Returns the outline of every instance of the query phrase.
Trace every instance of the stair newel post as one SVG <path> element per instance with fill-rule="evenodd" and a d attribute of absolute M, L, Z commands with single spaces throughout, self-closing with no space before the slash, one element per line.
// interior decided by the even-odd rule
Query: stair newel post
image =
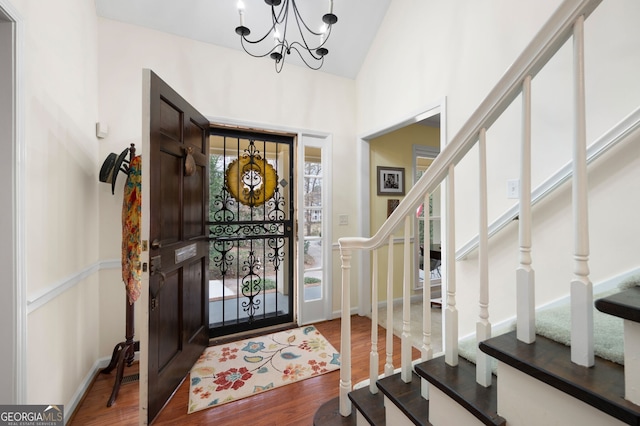
<path fill-rule="evenodd" d="M 430 247 L 431 236 L 430 233 L 431 214 L 429 206 L 430 194 L 426 193 L 424 197 L 423 206 L 424 221 L 423 242 L 423 268 L 424 272 L 423 293 L 423 338 L 421 350 L 421 361 L 427 361 L 433 357 L 433 352 L 431 344 L 431 330 L 432 326 L 431 319 L 431 286 Z M 429 385 L 427 380 L 421 378 L 421 393 L 423 398 L 429 399 Z"/>
<path fill-rule="evenodd" d="M 573 174 L 574 178 L 572 189 L 574 228 L 574 277 L 571 283 L 571 358 L 573 362 L 579 365 L 590 367 L 594 365 L 593 330 L 593 289 L 589 277 L 588 193 L 587 172 L 586 134 L 585 87 L 584 58 L 584 16 L 580 15 L 574 24 L 573 38 L 575 115 L 574 120 Z"/>
<path fill-rule="evenodd" d="M 352 404 L 347 394 L 352 390 L 351 371 L 351 329 L 350 306 L 350 278 L 352 251 L 341 247 L 342 277 L 342 308 L 341 317 L 340 380 L 339 409 L 341 415 L 345 417 L 350 415 L 352 410 Z"/>
<path fill-rule="evenodd" d="M 376 394 L 378 390 L 376 383 L 378 376 L 378 334 L 378 249 L 373 249 L 373 268 L 371 290 L 372 316 L 371 341 L 370 364 L 370 378 L 369 389 L 372 394 Z"/>
<path fill-rule="evenodd" d="M 445 242 L 446 250 L 446 255 L 443 260 L 445 264 L 445 269 L 446 273 L 445 277 L 446 291 L 447 292 L 445 313 L 445 334 L 444 338 L 445 352 L 445 362 L 451 366 L 458 366 L 458 312 L 456 306 L 455 252 L 455 202 L 454 197 L 455 193 L 454 170 L 454 164 L 448 166 L 448 174 L 446 180 L 446 225 L 445 232 L 446 238 Z"/>
<path fill-rule="evenodd" d="M 521 158 L 520 192 L 519 207 L 519 243 L 520 247 L 519 260 L 519 266 L 516 271 L 517 297 L 517 338 L 524 343 L 533 343 L 535 339 L 535 274 L 531 266 L 532 262 L 531 253 L 531 228 L 532 224 L 531 205 L 531 76 L 526 76 L 523 82 L 522 91 L 522 125 Z"/>
<path fill-rule="evenodd" d="M 393 286 L 394 236 L 391 234 L 388 241 L 387 278 L 387 297 L 386 340 L 386 360 L 384 368 L 384 377 L 394 375 L 393 356 Z"/>
<path fill-rule="evenodd" d="M 489 291 L 488 268 L 488 220 L 487 197 L 487 172 L 486 149 L 486 128 L 480 129 L 478 145 L 479 147 L 479 255 L 479 280 L 480 284 L 479 299 L 479 319 L 476 325 L 476 337 L 478 343 L 491 338 L 491 324 L 488 319 L 489 317 Z M 492 373 L 491 368 L 491 357 L 482 351 L 477 351 L 476 374 L 476 379 L 477 383 L 485 387 L 490 386 Z"/>
<path fill-rule="evenodd" d="M 412 362 L 411 355 L 412 349 L 410 323 L 410 308 L 411 278 L 413 275 L 411 268 L 411 215 L 405 217 L 404 235 L 403 266 L 403 323 L 401 339 L 401 379 L 406 383 L 410 383 L 412 379 Z"/>

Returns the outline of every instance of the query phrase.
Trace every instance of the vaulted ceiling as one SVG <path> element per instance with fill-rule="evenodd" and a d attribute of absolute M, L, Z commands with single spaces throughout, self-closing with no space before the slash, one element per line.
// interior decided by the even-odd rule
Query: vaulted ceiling
<path fill-rule="evenodd" d="M 241 50 L 240 37 L 234 32 L 240 21 L 237 6 L 237 0 L 96 0 L 97 14 L 102 17 L 145 27 L 233 49 Z M 338 16 L 338 21 L 334 26 L 326 45 L 329 51 L 321 71 L 349 78 L 355 79 L 389 5 L 390 0 L 334 0 L 333 12 Z M 251 37 L 262 37 L 271 26 L 271 9 L 263 0 L 243 0 L 245 5 L 245 25 L 252 30 Z M 321 23 L 321 16 L 328 12 L 330 0 L 297 0 L 298 8 L 302 16 L 314 31 L 318 31 Z M 294 53 L 286 58 L 285 67 L 291 64 L 304 65 Z M 293 18 L 290 19 L 287 37 L 297 31 L 293 26 Z M 268 57 L 255 60 L 271 61 Z"/>

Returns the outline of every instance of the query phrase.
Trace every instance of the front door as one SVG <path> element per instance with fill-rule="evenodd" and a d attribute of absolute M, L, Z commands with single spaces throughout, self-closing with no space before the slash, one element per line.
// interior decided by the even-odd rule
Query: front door
<path fill-rule="evenodd" d="M 293 136 L 225 128 L 212 128 L 210 144 L 210 201 L 209 216 L 210 247 L 209 292 L 210 336 L 215 337 L 293 322 L 294 289 L 294 227 Z"/>
<path fill-rule="evenodd" d="M 149 237 L 148 374 L 148 410 L 147 421 L 154 419 L 187 374 L 208 343 L 208 229 L 207 225 L 209 140 L 208 135 L 209 121 L 151 71 L 150 75 L 149 110 L 150 137 L 149 170 L 143 170 L 143 192 L 148 190 L 150 211 Z"/>

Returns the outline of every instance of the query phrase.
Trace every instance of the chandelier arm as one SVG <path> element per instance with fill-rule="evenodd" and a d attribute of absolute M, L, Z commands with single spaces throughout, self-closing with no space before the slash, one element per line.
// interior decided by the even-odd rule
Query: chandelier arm
<path fill-rule="evenodd" d="M 301 46 L 303 46 L 299 43 L 292 43 L 290 50 L 294 50 L 309 69 L 317 70 L 321 68 L 323 64 L 324 60 L 324 56 L 317 58 L 309 49 L 308 51 L 313 58 L 317 61 L 320 61 L 320 64 L 316 67 L 312 65 L 308 62 L 307 61 L 301 53 L 294 45 L 294 44 L 298 44 Z"/>
<path fill-rule="evenodd" d="M 294 0 L 294 15 L 297 27 L 298 27 L 298 31 L 302 40 L 302 43 L 297 42 L 293 42 L 290 46 L 297 44 L 306 50 L 313 56 L 312 52 L 313 48 L 310 48 L 305 36 L 305 34 L 300 24 L 301 20 L 305 28 L 312 34 L 317 35 L 321 35 L 321 33 L 316 33 L 309 29 L 309 28 L 300 15 L 298 11 Z M 301 54 L 298 52 L 299 56 Z"/>
<path fill-rule="evenodd" d="M 272 30 L 275 28 L 276 24 L 282 24 L 283 20 L 288 14 L 288 11 L 286 14 L 284 10 L 288 10 L 288 6 L 289 0 L 285 0 L 284 4 L 281 5 L 277 18 L 276 15 L 275 10 L 275 6 L 271 4 L 272 14 L 272 21 L 273 23 Z"/>
<path fill-rule="evenodd" d="M 244 41 L 246 41 L 250 43 L 258 43 L 256 42 L 252 42 L 243 37 L 241 39 L 241 44 L 243 48 L 244 51 L 251 56 L 257 58 L 261 58 L 269 55 L 277 49 L 282 43 L 279 44 L 275 46 L 270 50 L 263 54 L 254 54 L 249 51 L 246 47 L 244 43 Z"/>
<path fill-rule="evenodd" d="M 294 42 L 289 46 L 290 50 L 295 50 L 302 59 L 304 60 L 300 51 L 296 46 L 297 44 L 301 48 L 308 52 L 311 57 L 315 60 L 318 61 L 322 59 L 322 58 L 321 54 L 316 56 L 315 51 L 315 49 L 310 49 L 298 42 Z"/>
<path fill-rule="evenodd" d="M 242 41 L 252 44 L 257 44 L 265 40 L 270 33 L 271 32 L 267 32 L 262 38 L 254 40 L 253 41 L 248 39 L 246 36 L 241 36 Z"/>
<path fill-rule="evenodd" d="M 276 73 L 280 73 L 282 71 L 284 64 L 284 59 L 279 61 L 274 61 Z"/>
<path fill-rule="evenodd" d="M 293 1 L 293 5 L 295 17 L 298 24 L 298 27 L 300 31 L 301 35 L 303 35 L 300 25 L 300 21 L 301 21 L 303 25 L 309 33 L 310 33 L 317 36 L 319 36 L 323 34 L 320 32 L 316 32 L 311 29 L 304 20 L 301 15 L 294 0 Z M 328 28 L 332 27 L 328 24 Z M 304 35 L 303 38 L 304 40 Z"/>

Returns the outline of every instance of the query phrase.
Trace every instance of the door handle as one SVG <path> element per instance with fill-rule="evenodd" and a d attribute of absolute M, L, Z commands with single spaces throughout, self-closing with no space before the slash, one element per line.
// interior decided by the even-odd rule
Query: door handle
<path fill-rule="evenodd" d="M 158 239 L 154 239 L 151 244 L 151 248 L 155 250 L 162 248 L 162 244 L 161 243 Z"/>
<path fill-rule="evenodd" d="M 150 310 L 154 311 L 158 305 L 158 296 L 165 282 L 166 278 L 166 274 L 161 271 L 161 256 L 157 256 L 151 257 L 150 262 L 150 276 L 156 275 L 160 275 L 160 280 L 158 288 L 155 292 L 150 289 Z"/>

